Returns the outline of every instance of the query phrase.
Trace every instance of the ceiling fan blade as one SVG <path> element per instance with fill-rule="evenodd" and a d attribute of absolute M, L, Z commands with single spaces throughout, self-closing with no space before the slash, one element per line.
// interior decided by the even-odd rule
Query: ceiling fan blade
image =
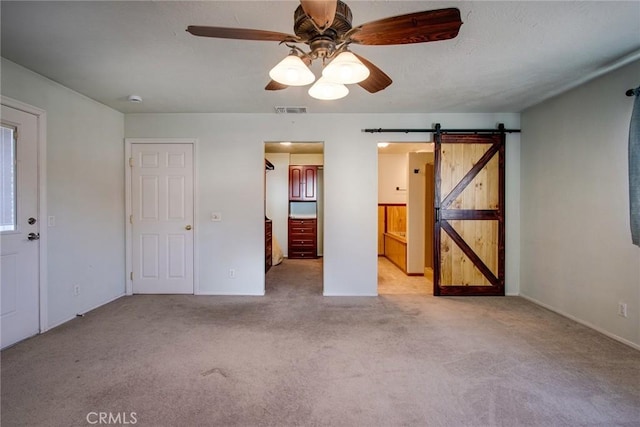
<path fill-rule="evenodd" d="M 284 33 L 269 31 L 250 29 L 203 26 L 188 26 L 186 31 L 195 36 L 218 38 L 262 41 L 293 42 L 302 42 L 301 38 L 294 35 Z"/>
<path fill-rule="evenodd" d="M 392 79 L 385 73 L 372 63 L 366 59 L 361 56 L 354 53 L 355 56 L 369 69 L 370 73 L 369 77 L 363 81 L 358 84 L 363 88 L 371 93 L 375 93 L 386 88 L 392 83 Z"/>
<path fill-rule="evenodd" d="M 350 38 L 355 43 L 366 45 L 389 45 L 418 43 L 450 39 L 456 37 L 462 23 L 459 9 L 455 8 L 442 9 L 420 12 L 392 17 L 367 23 L 355 28 Z"/>
<path fill-rule="evenodd" d="M 265 90 L 271 91 L 275 91 L 285 89 L 289 87 L 289 86 L 279 83 L 273 80 L 272 80 L 266 85 Z"/>
<path fill-rule="evenodd" d="M 300 0 L 302 8 L 307 16 L 311 18 L 317 27 L 321 32 L 332 25 L 335 18 L 337 6 L 337 0 Z"/>

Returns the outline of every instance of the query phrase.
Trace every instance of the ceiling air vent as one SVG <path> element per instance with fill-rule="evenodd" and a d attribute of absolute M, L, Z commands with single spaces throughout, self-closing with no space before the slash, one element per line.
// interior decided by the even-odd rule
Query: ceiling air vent
<path fill-rule="evenodd" d="M 307 107 L 294 107 L 276 106 L 275 109 L 276 114 L 306 114 L 307 112 Z"/>

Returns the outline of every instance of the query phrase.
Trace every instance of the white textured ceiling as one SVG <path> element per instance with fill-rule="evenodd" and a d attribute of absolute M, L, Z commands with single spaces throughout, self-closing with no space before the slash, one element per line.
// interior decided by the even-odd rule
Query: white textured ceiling
<path fill-rule="evenodd" d="M 640 2 L 591 1 L 477 2 L 391 1 L 348 1 L 355 25 L 395 15 L 447 7 L 459 7 L 463 22 L 458 38 L 446 41 L 398 46 L 352 46 L 352 50 L 373 62 L 393 79 L 393 85 L 376 94 L 370 94 L 356 85 L 350 86 L 351 92 L 346 98 L 335 101 L 317 101 L 308 96 L 305 88 L 297 87 L 275 92 L 264 91 L 268 70 L 287 54 L 289 49 L 274 42 L 210 39 L 191 36 L 184 31 L 189 24 L 251 28 L 291 33 L 297 1 L 140 1 L 118 2 L 101 1 L 41 2 L 2 0 L 1 7 L 1 49 L 2 56 L 122 112 L 189 112 L 272 113 L 274 106 L 306 106 L 311 113 L 518 112 L 625 57 L 636 56 L 640 50 Z M 126 96 L 140 94 L 145 100 L 140 104 L 127 103 Z M 311 68 L 319 75 L 319 63 Z"/>

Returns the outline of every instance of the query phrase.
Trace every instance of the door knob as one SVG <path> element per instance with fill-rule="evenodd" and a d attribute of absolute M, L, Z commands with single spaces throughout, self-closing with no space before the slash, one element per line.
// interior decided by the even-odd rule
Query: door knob
<path fill-rule="evenodd" d="M 40 239 L 40 237 L 39 233 L 35 233 L 31 232 L 33 233 L 29 233 L 27 238 L 31 241 L 38 240 Z"/>
<path fill-rule="evenodd" d="M 192 226 L 190 225 L 188 225 L 184 228 L 188 231 L 192 229 Z"/>

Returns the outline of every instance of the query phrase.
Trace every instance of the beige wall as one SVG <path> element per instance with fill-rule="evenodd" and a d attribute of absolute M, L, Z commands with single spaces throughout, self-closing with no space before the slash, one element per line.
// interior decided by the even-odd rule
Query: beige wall
<path fill-rule="evenodd" d="M 407 176 L 408 158 L 407 154 L 386 154 L 378 153 L 378 203 L 383 204 L 407 204 Z"/>
<path fill-rule="evenodd" d="M 47 215 L 55 217 L 56 226 L 48 228 L 48 267 L 46 273 L 48 288 L 47 309 L 48 313 L 47 326 L 52 327 L 125 294 L 124 237 L 124 115 L 116 111 L 3 58 L 2 63 L 1 94 L 47 111 Z M 73 290 L 77 284 L 80 288 L 79 295 L 75 296 Z M 48 218 L 40 218 L 41 226 L 46 226 Z"/>
<path fill-rule="evenodd" d="M 454 128 L 495 127 L 496 122 L 503 122 L 509 127 L 519 127 L 519 114 L 346 114 L 300 115 L 250 114 L 130 114 L 125 117 L 125 137 L 195 137 L 199 139 L 199 221 L 200 287 L 203 294 L 244 294 L 259 295 L 264 292 L 263 243 L 264 141 L 324 141 L 324 291 L 326 295 L 377 295 L 377 214 L 378 190 L 377 169 L 379 135 L 365 133 L 361 130 L 369 127 L 396 128 L 401 127 L 420 128 L 426 123 L 439 122 Z M 415 141 L 416 135 L 394 134 L 394 142 Z M 207 221 L 212 211 L 221 212 L 224 220 L 218 223 Z M 509 142 L 519 145 L 519 135 L 509 135 Z M 517 293 L 517 278 L 506 286 Z M 226 272 L 231 268 L 236 269 L 236 277 L 231 280 Z M 517 188 L 509 186 L 508 192 L 518 192 Z M 432 136 L 424 135 L 424 141 Z"/>
<path fill-rule="evenodd" d="M 522 115 L 521 176 L 521 294 L 548 307 L 640 348 L 640 249 L 631 243 L 629 219 L 628 168 L 628 135 L 633 98 L 625 97 L 625 90 L 638 86 L 640 73 L 640 60 L 548 101 L 524 111 Z M 617 315 L 619 301 L 628 304 L 629 318 L 624 318 Z"/>
<path fill-rule="evenodd" d="M 407 178 L 408 186 L 407 221 L 407 273 L 414 274 L 424 274 L 424 262 L 425 210 L 425 194 L 426 188 L 424 166 L 427 162 L 433 164 L 434 158 L 434 152 L 428 153 L 408 153 L 408 160 Z M 417 168 L 418 173 L 414 173 Z"/>

